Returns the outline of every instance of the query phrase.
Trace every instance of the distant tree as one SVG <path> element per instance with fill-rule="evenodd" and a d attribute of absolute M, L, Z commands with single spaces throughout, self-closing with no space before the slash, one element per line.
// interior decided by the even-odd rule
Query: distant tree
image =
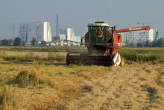
<path fill-rule="evenodd" d="M 10 45 L 9 44 L 9 41 L 6 39 L 2 40 L 1 41 L 1 45 L 6 46 Z"/>
<path fill-rule="evenodd" d="M 11 39 L 8 40 L 8 45 L 11 46 L 13 45 L 14 41 Z"/>
<path fill-rule="evenodd" d="M 36 39 L 37 38 L 33 38 L 31 42 L 31 45 L 34 46 L 35 46 L 37 42 Z"/>
<path fill-rule="evenodd" d="M 158 47 L 159 45 L 158 44 L 158 40 L 154 40 L 152 43 L 153 48 L 154 47 Z"/>
<path fill-rule="evenodd" d="M 153 42 L 149 42 L 149 47 L 153 47 Z"/>
<path fill-rule="evenodd" d="M 20 46 L 22 43 L 21 38 L 17 37 L 14 39 L 14 46 Z"/>
<path fill-rule="evenodd" d="M 46 42 L 45 41 L 41 41 L 41 45 L 44 46 L 46 46 Z"/>
<path fill-rule="evenodd" d="M 149 47 L 149 41 L 147 41 L 144 43 L 144 47 Z"/>
<path fill-rule="evenodd" d="M 137 47 L 144 47 L 144 42 L 139 42 L 138 44 L 137 42 Z"/>
<path fill-rule="evenodd" d="M 134 47 L 137 46 L 133 43 L 131 43 L 127 46 L 130 47 Z"/>
<path fill-rule="evenodd" d="M 26 45 L 26 41 L 21 41 L 21 45 L 25 46 Z"/>
<path fill-rule="evenodd" d="M 158 38 L 158 46 L 160 47 L 164 47 L 164 38 L 160 38 L 159 40 Z"/>

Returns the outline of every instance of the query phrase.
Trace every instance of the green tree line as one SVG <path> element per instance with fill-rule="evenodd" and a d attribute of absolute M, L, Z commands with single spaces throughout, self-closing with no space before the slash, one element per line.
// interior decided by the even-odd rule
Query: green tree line
<path fill-rule="evenodd" d="M 149 42 L 149 41 L 137 43 L 137 45 L 133 45 L 133 44 L 128 45 L 130 48 L 131 46 L 135 47 L 133 46 L 137 47 L 135 46 L 140 47 L 164 47 L 164 38 L 161 38 L 152 42 Z M 21 38 L 17 37 L 13 40 L 11 39 L 6 39 L 0 40 L 0 45 L 3 46 L 24 46 L 26 42 L 22 41 Z M 35 46 L 37 42 L 36 39 L 32 39 L 31 44 L 33 46 Z M 46 44 L 43 40 L 41 43 L 42 45 L 46 45 Z"/>
<path fill-rule="evenodd" d="M 21 38 L 17 37 L 13 40 L 14 39 L 6 39 L 0 40 L 0 45 L 3 46 L 24 46 L 26 42 L 22 41 Z M 36 39 L 32 39 L 31 44 L 31 45 L 35 46 L 33 45 L 36 45 L 37 42 Z"/>
<path fill-rule="evenodd" d="M 3 46 L 21 46 L 23 42 L 22 41 L 19 37 L 17 37 L 13 40 L 14 39 L 4 39 L 0 41 L 0 45 Z"/>
<path fill-rule="evenodd" d="M 147 41 L 145 42 L 137 43 L 137 47 L 164 47 L 164 38 L 160 38 L 160 39 L 155 40 L 152 42 Z"/>

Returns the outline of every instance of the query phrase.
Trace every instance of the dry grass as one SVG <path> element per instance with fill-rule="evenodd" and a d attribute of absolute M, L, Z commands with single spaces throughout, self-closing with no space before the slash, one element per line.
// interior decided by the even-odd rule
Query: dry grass
<path fill-rule="evenodd" d="M 63 59 L 66 54 L 65 52 L 45 52 L 21 51 L 23 50 L 15 51 L 11 51 L 9 47 L 8 51 L 2 50 L 0 52 L 0 94 L 0 110 L 90 110 L 111 110 L 109 109 L 115 110 L 116 109 L 121 110 L 128 109 L 159 110 L 163 110 L 164 106 L 164 94 L 163 96 L 164 88 L 164 68 L 163 70 L 164 65 L 163 62 L 154 64 L 151 62 L 137 63 L 133 62 L 122 67 L 110 67 L 98 66 L 72 65 L 66 66 Z"/>
<path fill-rule="evenodd" d="M 47 62 L 61 62 L 65 61 L 65 57 L 66 53 L 60 52 L 24 52 L 8 51 L 0 51 L 0 57 L 1 61 L 6 61 L 18 63 L 22 62 L 23 63 L 27 63 L 35 61 L 42 62 L 42 61 Z"/>
<path fill-rule="evenodd" d="M 21 110 L 23 106 L 25 110 L 46 110 L 52 108 L 52 109 L 57 108 L 64 108 L 66 105 L 66 101 L 67 101 L 78 96 L 80 93 L 84 92 L 84 86 L 82 82 L 87 79 L 88 80 L 98 77 L 103 76 L 104 73 L 99 72 L 101 68 L 102 69 L 106 70 L 106 67 L 101 67 L 97 68 L 99 66 L 90 66 L 92 67 L 84 66 L 71 65 L 69 66 L 60 66 L 50 65 L 40 64 L 36 61 L 35 61 L 31 64 L 26 64 L 26 65 L 10 63 L 12 64 L 0 64 L 1 72 L 1 76 L 0 80 L 2 80 L 1 85 L 5 85 L 9 86 L 17 92 L 12 93 L 15 94 L 19 94 L 19 98 L 21 98 L 21 102 L 16 99 L 16 102 L 19 102 L 18 106 Z M 10 108 L 15 108 L 12 104 L 8 104 Z M 97 71 L 94 71 L 95 69 L 96 68 Z M 11 101 L 13 100 L 9 100 L 7 101 Z"/>
<path fill-rule="evenodd" d="M 19 103 L 15 100 L 16 98 L 14 91 L 15 92 L 12 88 L 11 88 L 8 86 L 3 86 L 5 87 L 1 87 L 0 92 L 0 110 L 17 110 L 17 103 Z"/>

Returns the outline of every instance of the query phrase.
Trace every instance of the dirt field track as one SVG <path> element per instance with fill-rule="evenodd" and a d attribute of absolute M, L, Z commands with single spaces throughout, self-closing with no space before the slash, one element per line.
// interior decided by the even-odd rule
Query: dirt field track
<path fill-rule="evenodd" d="M 135 63 L 131 65 L 127 65 L 123 67 L 112 67 L 108 69 L 103 77 L 98 77 L 100 78 L 85 81 L 85 84 L 88 85 L 87 92 L 82 94 L 78 97 L 70 102 L 69 103 L 67 107 L 70 110 L 163 110 L 164 108 L 164 64 L 151 65 L 147 64 L 139 64 Z"/>

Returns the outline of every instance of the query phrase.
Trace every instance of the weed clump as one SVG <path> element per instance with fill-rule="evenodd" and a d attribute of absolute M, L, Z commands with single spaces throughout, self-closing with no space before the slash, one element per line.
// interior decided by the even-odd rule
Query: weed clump
<path fill-rule="evenodd" d="M 158 76 L 156 80 L 156 83 L 159 85 L 164 87 L 164 72 L 161 72 Z"/>
<path fill-rule="evenodd" d="M 155 87 L 151 87 L 147 85 L 142 85 L 141 88 L 142 86 L 143 90 L 147 92 L 147 96 L 149 100 L 149 104 L 150 102 L 151 104 L 155 102 L 159 97 L 157 93 L 158 93 L 157 89 Z"/>
<path fill-rule="evenodd" d="M 147 90 L 150 103 L 154 102 L 158 97 L 157 96 L 157 89 L 152 87 L 148 87 Z"/>
<path fill-rule="evenodd" d="M 37 85 L 39 84 L 39 79 L 36 73 L 34 72 L 25 71 L 21 71 L 16 77 L 15 79 L 15 83 L 16 83 L 22 86 L 26 86 L 30 84 Z"/>
<path fill-rule="evenodd" d="M 33 70 L 29 71 L 31 70 L 26 71 L 28 70 L 23 70 L 25 71 L 22 71 L 18 74 L 14 80 L 15 83 L 22 87 L 26 87 L 30 85 L 35 86 L 39 86 L 41 84 L 46 84 L 52 87 L 53 85 L 54 87 L 54 82 L 51 80 L 50 80 L 48 76 L 47 76 L 43 73 L 39 71 L 38 72 Z"/>

